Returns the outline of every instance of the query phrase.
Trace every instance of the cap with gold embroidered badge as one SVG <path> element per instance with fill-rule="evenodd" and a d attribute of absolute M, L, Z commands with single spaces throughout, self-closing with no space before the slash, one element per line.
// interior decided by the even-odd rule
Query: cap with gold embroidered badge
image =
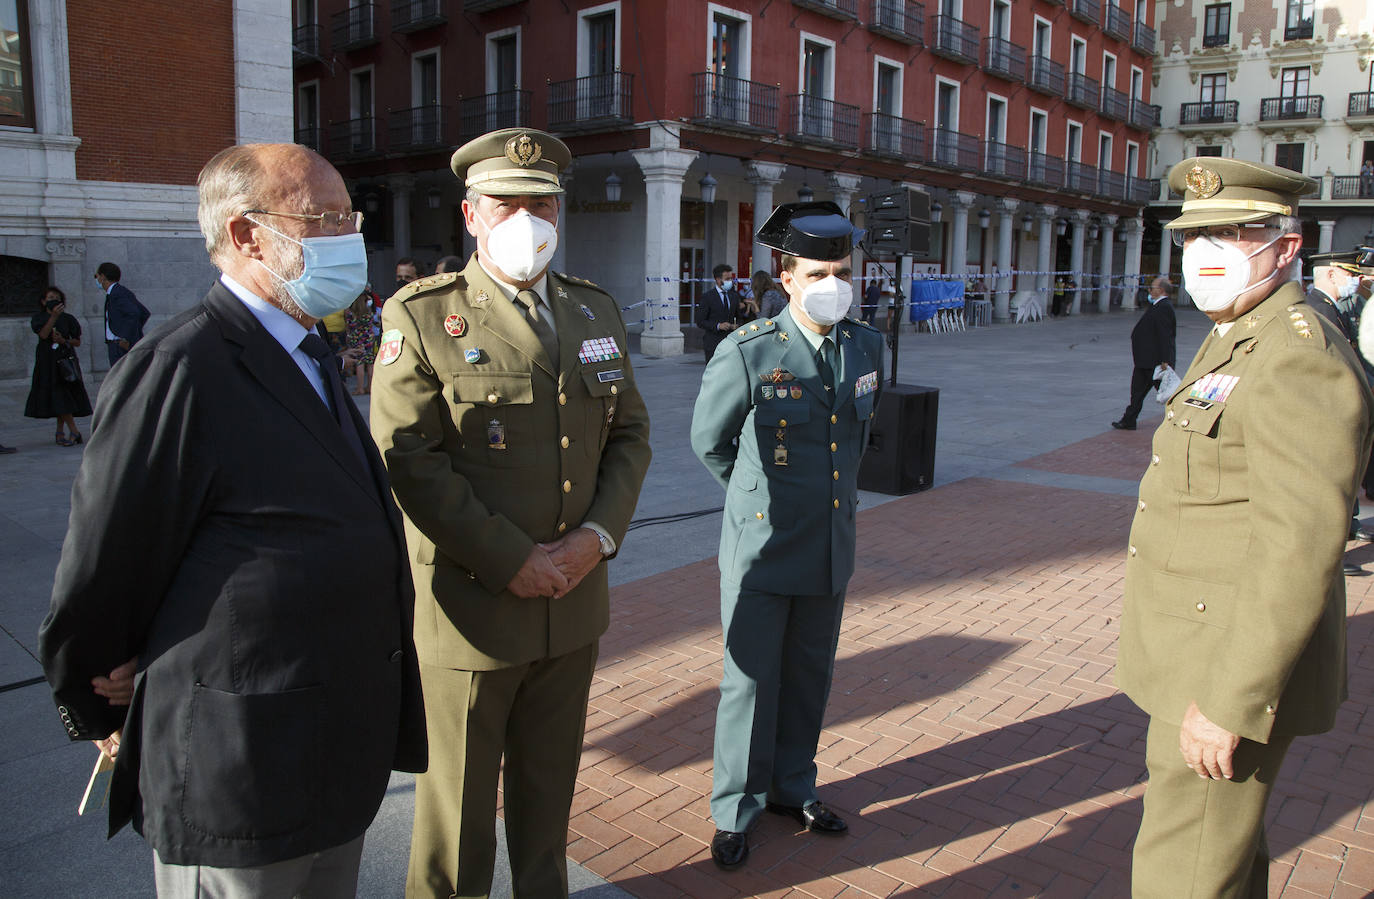
<path fill-rule="evenodd" d="M 1332 266 L 1354 275 L 1364 277 L 1374 275 L 1374 247 L 1363 246 L 1351 251 L 1315 254 L 1307 259 L 1313 267 L 1322 266 Z"/>
<path fill-rule="evenodd" d="M 1168 229 L 1183 229 L 1225 224 L 1240 224 L 1260 221 L 1274 215 L 1296 215 L 1299 197 L 1315 193 L 1320 188 L 1317 180 L 1286 168 L 1239 159 L 1216 157 L 1191 157 L 1173 166 L 1168 175 L 1169 187 L 1184 196 L 1180 216 L 1164 225 Z"/>
<path fill-rule="evenodd" d="M 490 132 L 468 142 L 455 151 L 451 160 L 451 169 L 466 187 L 485 195 L 508 196 L 563 193 L 558 174 L 571 163 L 571 152 L 561 140 L 545 132 L 523 128 L 510 128 Z"/>

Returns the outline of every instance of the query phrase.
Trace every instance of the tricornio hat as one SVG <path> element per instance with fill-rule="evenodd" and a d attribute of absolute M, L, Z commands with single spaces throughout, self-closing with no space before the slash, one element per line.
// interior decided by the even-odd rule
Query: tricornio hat
<path fill-rule="evenodd" d="M 803 203 L 789 203 L 778 205 L 755 235 L 759 243 L 787 254 L 807 259 L 829 261 L 847 257 L 865 232 L 854 227 L 838 206 L 829 200 Z"/>
<path fill-rule="evenodd" d="M 468 142 L 455 151 L 451 160 L 451 169 L 466 187 L 486 195 L 507 196 L 563 193 L 558 174 L 571 163 L 571 152 L 560 139 L 541 131 L 521 128 L 510 128 L 490 132 Z"/>
<path fill-rule="evenodd" d="M 1312 266 L 1332 266 L 1358 276 L 1367 276 L 1374 275 L 1374 247 L 1360 247 L 1354 250 L 1344 252 L 1317 254 L 1310 256 L 1308 260 Z"/>
<path fill-rule="evenodd" d="M 1176 164 L 1169 172 L 1168 183 L 1173 190 L 1184 195 L 1180 216 L 1164 225 L 1165 229 L 1183 229 L 1225 224 L 1239 224 L 1259 221 L 1274 215 L 1296 215 L 1299 197 L 1317 192 L 1320 184 L 1314 179 L 1285 168 L 1245 160 L 1217 157 L 1192 157 Z"/>

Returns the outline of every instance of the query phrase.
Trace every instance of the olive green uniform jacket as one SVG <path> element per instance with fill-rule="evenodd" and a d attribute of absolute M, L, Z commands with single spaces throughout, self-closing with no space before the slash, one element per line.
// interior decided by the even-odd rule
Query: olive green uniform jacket
<path fill-rule="evenodd" d="M 1225 335 L 1209 335 L 1167 405 L 1165 419 L 1153 437 L 1153 455 L 1143 480 L 1129 542 L 1117 675 L 1121 688 L 1151 716 L 1178 724 L 1191 701 L 1213 722 L 1242 737 L 1265 744 L 1274 735 L 1303 735 L 1330 730 L 1338 704 L 1346 697 L 1345 592 L 1341 564 L 1357 482 L 1369 453 L 1373 401 L 1349 342 L 1305 302 L 1298 285 L 1289 282 L 1237 321 Z"/>
<path fill-rule="evenodd" d="M 595 641 L 609 624 L 606 564 L 601 563 L 562 599 L 519 599 L 505 589 L 538 542 L 552 541 L 589 520 L 604 528 L 619 546 L 629 525 L 650 458 L 648 413 L 634 382 L 622 319 L 613 297 L 591 283 L 549 272 L 547 285 L 562 357 L 555 368 L 519 309 L 493 282 L 473 255 L 464 271 L 420 279 L 400 291 L 384 305 L 382 346 L 376 368 L 370 414 L 372 432 L 385 459 L 396 498 L 403 512 L 416 586 L 415 641 L 420 663 L 466 670 L 489 670 L 562 655 Z M 401 339 L 399 357 L 387 362 L 388 346 Z"/>

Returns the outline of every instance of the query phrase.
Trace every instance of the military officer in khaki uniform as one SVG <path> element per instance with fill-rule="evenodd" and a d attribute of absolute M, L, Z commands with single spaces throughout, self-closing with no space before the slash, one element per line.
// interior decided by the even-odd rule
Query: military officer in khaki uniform
<path fill-rule="evenodd" d="M 606 564 L 627 531 L 650 458 L 648 416 L 631 371 L 623 322 L 614 299 L 594 284 L 546 270 L 558 240 L 560 172 L 571 160 L 566 146 L 548 133 L 508 128 L 479 137 L 455 151 L 451 167 L 468 189 L 462 212 L 479 248 L 464 270 L 416 280 L 385 304 L 370 421 L 405 520 L 417 593 L 415 631 L 431 744 L 430 771 L 417 780 L 408 897 L 487 896 L 493 876 L 497 782 L 504 756 L 504 813 L 516 896 L 567 896 L 566 836 L 598 639 L 609 623 Z"/>
<path fill-rule="evenodd" d="M 1182 245 L 1185 285 L 1197 305 L 1216 323 L 1169 400 L 1140 489 L 1137 513 L 1130 533 L 1117 675 L 1122 689 L 1150 715 L 1146 754 L 1149 778 L 1134 855 L 1133 894 L 1137 897 L 1267 897 L 1268 853 L 1263 830 L 1264 809 L 1287 748 L 1295 736 L 1330 730 L 1338 704 L 1346 697 L 1345 592 L 1341 568 L 1349 512 L 1370 442 L 1372 399 L 1350 344 L 1303 300 L 1294 265 L 1301 243 L 1297 198 L 1316 190 L 1315 180 L 1285 169 L 1240 160 L 1206 157 L 1183 160 L 1169 172 L 1170 187 L 1184 194 L 1181 216 L 1166 225 Z"/>

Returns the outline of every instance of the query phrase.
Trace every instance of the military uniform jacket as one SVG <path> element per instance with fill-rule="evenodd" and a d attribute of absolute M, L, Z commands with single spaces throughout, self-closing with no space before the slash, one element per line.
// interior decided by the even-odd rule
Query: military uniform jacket
<path fill-rule="evenodd" d="M 693 451 L 726 490 L 719 558 L 721 575 L 745 588 L 779 594 L 810 595 L 843 591 L 854 568 L 858 468 L 880 392 L 882 337 L 874 328 L 846 318 L 832 329 L 839 360 L 834 396 L 825 391 L 812 348 L 787 308 L 774 320 L 754 322 L 729 334 L 707 366 L 694 412 L 691 434 Z"/>
<path fill-rule="evenodd" d="M 1141 484 L 1136 516 L 1130 534 L 1117 675 L 1123 690 L 1150 715 L 1178 723 L 1192 700 L 1209 719 L 1239 736 L 1265 743 L 1272 734 L 1300 735 L 1327 731 L 1346 692 L 1345 594 L 1341 563 L 1355 488 L 1370 450 L 1371 397 L 1349 343 L 1305 303 L 1298 285 L 1289 282 L 1236 322 L 1226 334 L 1208 336 L 1166 407 L 1165 419 L 1154 435 L 1151 462 Z"/>
<path fill-rule="evenodd" d="M 523 315 L 481 267 L 474 255 L 464 271 L 421 279 L 400 290 L 383 308 L 383 339 L 374 378 L 370 421 L 404 517 L 417 592 L 415 642 L 422 663 L 459 669 L 487 670 L 563 654 L 596 640 L 609 623 L 606 565 L 600 564 L 563 598 L 520 599 L 504 590 L 538 542 L 552 541 L 589 520 L 603 526 L 619 545 L 628 528 L 650 458 L 648 413 L 635 384 L 626 348 L 626 333 L 614 298 L 587 282 L 549 272 L 547 302 L 553 311 L 561 359 L 550 361 Z M 399 355 L 387 360 L 399 339 Z"/>

